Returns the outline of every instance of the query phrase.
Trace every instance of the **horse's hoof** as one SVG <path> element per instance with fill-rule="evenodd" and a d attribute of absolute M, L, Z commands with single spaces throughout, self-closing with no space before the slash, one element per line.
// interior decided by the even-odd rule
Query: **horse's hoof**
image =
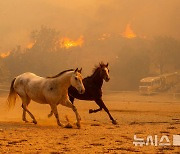
<path fill-rule="evenodd" d="M 69 123 L 65 125 L 64 128 L 73 128 L 73 126 Z"/>
<path fill-rule="evenodd" d="M 33 123 L 36 124 L 37 124 L 37 121 L 33 120 Z"/>
<path fill-rule="evenodd" d="M 63 128 L 65 127 L 62 123 L 58 123 L 58 127 L 59 126 Z"/>
<path fill-rule="evenodd" d="M 80 121 L 82 120 L 80 116 L 78 116 Z"/>
<path fill-rule="evenodd" d="M 92 113 L 93 113 L 93 109 L 89 109 L 89 114 Z"/>
<path fill-rule="evenodd" d="M 53 114 L 48 114 L 48 117 L 49 119 L 52 115 Z"/>
<path fill-rule="evenodd" d="M 78 129 L 80 129 L 81 125 L 80 127 L 80 123 L 76 123 Z"/>
<path fill-rule="evenodd" d="M 113 119 L 112 124 L 117 125 L 118 124 L 116 120 L 114 120 Z"/>
<path fill-rule="evenodd" d="M 24 120 L 22 120 L 26 123 L 28 123 L 30 121 Z"/>

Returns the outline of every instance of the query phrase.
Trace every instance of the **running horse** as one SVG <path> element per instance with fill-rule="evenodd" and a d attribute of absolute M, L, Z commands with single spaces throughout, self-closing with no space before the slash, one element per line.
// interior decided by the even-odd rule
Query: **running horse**
<path fill-rule="evenodd" d="M 58 104 L 71 108 L 75 113 L 77 121 L 76 125 L 79 129 L 80 127 L 80 117 L 75 106 L 73 105 L 69 99 L 68 94 L 68 89 L 71 85 L 72 86 L 79 92 L 77 93 L 83 94 L 85 91 L 84 84 L 83 86 L 82 78 L 81 74 L 77 68 L 76 70 L 70 69 L 71 70 L 66 70 L 52 77 L 46 77 L 46 78 L 38 76 L 32 73 L 27 72 L 20 75 L 13 79 L 12 84 L 11 82 L 10 92 L 7 100 L 8 104 L 9 107 L 14 106 L 16 102 L 16 98 L 18 94 L 19 95 L 22 101 L 22 105 L 23 111 L 22 120 L 26 122 L 27 122 L 26 117 L 26 112 L 29 114 L 32 119 L 34 124 L 38 124 L 35 118 L 31 112 L 27 108 L 30 103 L 31 100 L 41 104 L 49 104 L 54 115 L 57 121 L 58 125 L 63 127 L 63 124 L 60 122 L 57 107 Z"/>
<path fill-rule="evenodd" d="M 103 81 L 104 79 L 107 83 L 110 79 L 108 66 L 108 62 L 107 64 L 104 64 L 102 61 L 99 65 L 94 68 L 93 73 L 92 75 L 87 77 L 83 79 L 83 83 L 85 87 L 85 93 L 81 94 L 79 94 L 77 90 L 73 87 L 69 87 L 68 92 L 70 100 L 72 103 L 73 105 L 75 97 L 76 98 L 82 100 L 93 101 L 97 102 L 95 103 L 100 107 L 97 109 L 91 109 L 90 108 L 89 113 L 95 113 L 102 110 L 103 109 L 106 111 L 109 117 L 113 124 L 117 124 L 117 121 L 113 118 L 108 109 L 104 103 L 102 99 L 102 89 Z M 49 117 L 53 114 L 52 111 L 51 112 L 49 115 Z M 81 70 L 80 71 L 81 73 Z"/>

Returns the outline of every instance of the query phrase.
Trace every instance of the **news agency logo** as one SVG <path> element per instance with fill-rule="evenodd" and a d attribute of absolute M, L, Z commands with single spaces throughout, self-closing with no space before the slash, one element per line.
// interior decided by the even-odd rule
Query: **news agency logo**
<path fill-rule="evenodd" d="M 172 144 L 170 141 L 168 137 L 169 136 L 164 135 L 159 138 L 159 136 L 158 135 L 154 135 L 154 139 L 153 136 L 149 135 L 146 139 L 141 138 L 137 138 L 136 134 L 135 136 L 134 134 L 134 139 L 133 144 L 136 146 L 141 146 L 141 147 L 145 145 L 146 146 L 150 145 L 153 146 L 169 146 L 171 145 L 176 146 L 180 146 L 180 135 L 173 135 L 172 140 Z"/>

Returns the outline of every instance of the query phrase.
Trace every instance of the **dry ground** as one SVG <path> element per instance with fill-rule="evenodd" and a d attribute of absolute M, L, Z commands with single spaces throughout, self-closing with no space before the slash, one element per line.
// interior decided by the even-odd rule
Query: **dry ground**
<path fill-rule="evenodd" d="M 114 118 L 118 121 L 119 125 L 112 125 L 106 113 L 103 111 L 93 114 L 88 114 L 88 109 L 92 108 L 93 109 L 98 108 L 94 102 L 76 101 L 75 104 L 77 107 L 82 119 L 81 125 L 81 129 L 77 129 L 75 126 L 71 129 L 57 127 L 55 117 L 47 118 L 50 108 L 48 105 L 42 105 L 32 102 L 29 107 L 30 111 L 34 114 L 38 122 L 37 126 L 31 123 L 25 123 L 21 121 L 22 112 L 20 100 L 16 103 L 15 109 L 8 111 L 7 110 L 5 101 L 7 94 L 0 94 L 0 153 L 57 153 L 125 153 L 136 153 L 134 152 L 143 153 L 176 153 L 180 152 L 180 146 L 150 146 L 152 145 L 142 147 L 133 145 L 133 138 L 136 133 L 138 138 L 145 138 L 149 135 L 158 135 L 159 139 L 163 135 L 167 135 L 172 145 L 172 135 L 179 134 L 180 136 L 180 98 L 173 98 L 173 96 L 165 94 L 152 96 L 140 96 L 136 91 L 131 93 L 113 93 L 104 95 L 104 99 Z M 59 105 L 58 109 L 61 121 L 65 124 L 66 123 L 65 116 L 67 115 L 72 123 L 75 122 L 75 115 L 71 110 Z M 31 120 L 28 115 L 29 122 Z"/>

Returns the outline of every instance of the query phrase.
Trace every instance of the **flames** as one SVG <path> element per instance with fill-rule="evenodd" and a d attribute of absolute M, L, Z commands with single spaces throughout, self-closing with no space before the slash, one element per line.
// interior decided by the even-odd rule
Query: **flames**
<path fill-rule="evenodd" d="M 130 24 L 127 24 L 127 25 L 124 32 L 122 34 L 123 37 L 129 38 L 129 39 L 137 37 L 136 36 L 136 35 L 132 29 Z"/>
<path fill-rule="evenodd" d="M 136 33 L 132 30 L 131 25 L 132 24 L 127 24 L 124 32 L 120 33 L 120 36 L 123 37 L 130 39 L 135 38 L 137 37 L 137 36 Z M 108 33 L 105 33 L 101 34 L 101 35 L 98 39 L 98 40 L 103 41 L 108 39 L 113 38 L 114 34 Z M 139 38 L 141 38 L 145 39 L 147 37 L 143 36 L 138 36 Z M 115 36 L 117 36 L 116 33 Z"/>
<path fill-rule="evenodd" d="M 10 56 L 11 52 L 12 51 L 6 51 L 8 52 L 4 52 L 0 53 L 0 58 L 4 58 L 3 59 L 9 56 Z M 34 46 L 35 42 L 30 42 L 32 43 L 28 43 L 26 46 L 27 49 L 30 49 Z"/>
<path fill-rule="evenodd" d="M 1 58 L 5 58 L 9 56 L 10 55 L 10 51 L 2 53 L 0 55 Z"/>
<path fill-rule="evenodd" d="M 31 49 L 33 47 L 36 42 L 31 42 L 29 43 L 28 43 L 26 47 L 27 49 Z"/>
<path fill-rule="evenodd" d="M 64 37 L 60 39 L 60 46 L 61 48 L 70 49 L 68 48 L 79 46 L 80 48 L 83 44 L 84 42 L 84 38 L 85 37 L 81 36 L 76 40 L 73 40 L 67 37 Z M 28 44 L 26 46 L 27 49 L 31 49 L 34 45 L 36 42 L 35 40 L 35 42 L 31 42 Z"/>
<path fill-rule="evenodd" d="M 77 47 L 77 46 L 81 47 L 83 45 L 84 41 L 84 37 L 82 36 L 80 36 L 77 40 L 73 40 L 67 37 L 65 37 L 61 39 L 60 40 L 60 47 L 63 48 L 69 49 L 69 48 L 73 47 Z"/>
<path fill-rule="evenodd" d="M 72 47 L 81 47 L 84 43 L 84 38 L 81 34 L 81 36 L 75 40 L 72 39 L 67 37 L 60 38 L 59 42 L 60 48 L 63 48 L 68 49 Z M 123 37 L 130 39 L 135 38 L 137 37 L 136 33 L 132 30 L 131 25 L 132 24 L 127 24 L 124 32 L 120 34 Z M 98 39 L 98 40 L 103 41 L 107 39 L 109 39 L 113 37 L 114 36 L 110 33 L 103 33 Z M 12 53 L 10 51 L 6 52 L 0 53 L 0 58 L 5 58 L 7 57 Z M 30 49 L 35 45 L 36 41 L 35 41 L 28 43 L 26 46 L 27 49 Z M 137 36 L 140 38 L 146 39 L 146 36 L 142 35 L 144 36 Z"/>
<path fill-rule="evenodd" d="M 81 47 L 83 45 L 84 41 L 84 37 L 82 36 L 80 36 L 77 40 L 73 40 L 67 37 L 64 37 L 60 39 L 60 47 L 63 48 L 68 49 L 72 47 L 77 47 L 77 46 Z M 8 52 L 4 52 L 0 53 L 0 58 L 4 58 L 8 57 L 11 53 L 9 50 Z M 34 45 L 36 42 L 35 40 L 34 42 L 32 42 L 28 43 L 25 47 L 27 49 L 31 49 Z"/>

